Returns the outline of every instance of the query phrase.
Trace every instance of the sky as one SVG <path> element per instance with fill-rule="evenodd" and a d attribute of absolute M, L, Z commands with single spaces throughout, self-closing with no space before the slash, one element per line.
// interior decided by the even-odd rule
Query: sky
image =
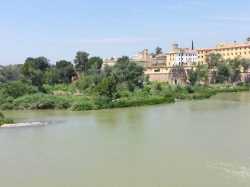
<path fill-rule="evenodd" d="M 153 50 L 159 45 L 165 52 L 170 49 L 172 43 L 178 43 L 183 47 L 191 47 L 191 42 L 193 39 L 196 47 L 212 47 L 220 42 L 243 41 L 250 36 L 250 0 L 239 0 L 235 1 L 227 0 L 131 0 L 33 0 L 0 0 L 0 65 L 25 63 L 24 62 L 27 57 L 32 57 L 45 56 L 53 63 L 59 60 L 63 59 L 72 61 L 77 51 L 87 51 L 93 56 L 105 57 L 126 55 L 130 56 L 145 48 Z"/>

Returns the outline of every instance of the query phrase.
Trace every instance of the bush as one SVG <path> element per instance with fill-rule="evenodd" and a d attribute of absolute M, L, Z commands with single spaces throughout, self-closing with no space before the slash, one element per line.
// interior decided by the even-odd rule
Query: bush
<path fill-rule="evenodd" d="M 1 87 L 0 92 L 3 97 L 10 97 L 17 98 L 24 95 L 29 94 L 35 93 L 38 92 L 37 88 L 34 87 L 26 83 L 19 81 L 15 81 L 7 83 L 1 85 Z"/>
<path fill-rule="evenodd" d="M 1 104 L 0 107 L 1 110 L 11 110 L 15 108 L 13 103 L 9 102 L 8 102 Z"/>
<path fill-rule="evenodd" d="M 35 94 L 33 95 L 29 95 L 18 98 L 13 102 L 15 108 L 18 109 L 42 109 L 40 110 L 47 109 L 65 109 L 70 108 L 71 104 L 71 100 L 64 97 L 55 96 L 51 95 L 41 94 Z"/>
<path fill-rule="evenodd" d="M 75 103 L 72 105 L 71 110 L 75 111 L 79 111 L 92 110 L 95 108 L 94 103 L 93 103 L 90 101 L 83 100 L 83 101 Z"/>
<path fill-rule="evenodd" d="M 166 103 L 172 103 L 176 100 L 172 97 L 168 97 L 156 96 L 150 96 L 152 97 L 142 98 L 125 98 L 119 99 L 113 102 L 113 107 L 128 107 L 135 106 L 152 105 Z"/>

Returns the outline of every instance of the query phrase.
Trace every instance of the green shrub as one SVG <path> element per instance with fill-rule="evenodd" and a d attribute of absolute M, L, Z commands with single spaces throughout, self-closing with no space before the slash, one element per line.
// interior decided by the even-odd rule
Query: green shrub
<path fill-rule="evenodd" d="M 26 83 L 19 81 L 15 81 L 7 83 L 1 85 L 0 92 L 2 96 L 7 97 L 17 98 L 21 96 L 38 92 L 37 88 Z"/>
<path fill-rule="evenodd" d="M 15 108 L 13 103 L 9 102 L 8 102 L 1 104 L 0 107 L 1 110 L 11 110 Z"/>
<path fill-rule="evenodd" d="M 40 110 L 47 109 L 65 109 L 70 108 L 71 104 L 71 100 L 64 97 L 50 95 L 42 94 L 35 94 L 33 95 L 29 95 L 18 98 L 13 102 L 16 109 L 42 109 Z"/>
<path fill-rule="evenodd" d="M 85 101 L 87 100 L 79 102 L 73 104 L 71 108 L 71 110 L 75 111 L 79 111 L 92 110 L 95 108 L 94 104 L 90 101 Z"/>

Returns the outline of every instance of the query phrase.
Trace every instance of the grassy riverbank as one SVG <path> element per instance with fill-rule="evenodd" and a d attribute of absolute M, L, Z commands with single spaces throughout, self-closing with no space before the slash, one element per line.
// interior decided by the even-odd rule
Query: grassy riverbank
<path fill-rule="evenodd" d="M 116 99 L 112 99 L 105 97 L 95 95 L 83 94 L 76 94 L 74 88 L 70 86 L 65 86 L 47 87 L 46 93 L 39 93 L 29 94 L 19 97 L 15 98 L 2 98 L 0 102 L 0 109 L 5 110 L 33 110 L 54 109 L 79 111 L 92 110 L 104 109 L 111 108 L 117 108 L 137 106 L 150 105 L 160 104 L 165 103 L 173 103 L 177 100 L 188 100 L 205 99 L 222 92 L 233 92 L 250 91 L 250 85 L 238 85 L 238 86 L 230 84 L 230 85 L 221 84 L 206 86 L 172 86 L 167 84 L 161 83 L 152 83 L 147 85 L 142 89 L 138 89 L 132 92 L 126 90 L 124 91 L 119 91 L 119 97 Z"/>
<path fill-rule="evenodd" d="M 5 117 L 0 111 L 0 127 L 5 124 L 10 124 L 14 122 L 13 120 L 6 118 Z"/>

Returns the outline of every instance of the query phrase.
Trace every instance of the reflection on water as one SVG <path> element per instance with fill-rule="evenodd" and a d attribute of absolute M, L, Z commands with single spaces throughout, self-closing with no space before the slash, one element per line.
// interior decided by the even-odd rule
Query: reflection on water
<path fill-rule="evenodd" d="M 208 100 L 179 102 L 175 104 L 144 107 L 82 112 L 58 111 L 39 111 L 33 112 L 21 111 L 17 112 L 13 111 L 4 113 L 9 117 L 14 117 L 18 122 L 29 121 L 46 121 L 51 123 L 47 126 L 36 128 L 0 129 L 0 166 L 0 185 L 6 187 L 58 187 L 66 187 L 70 186 L 79 187 L 83 186 L 92 187 L 129 187 L 164 187 L 168 186 L 203 187 L 250 187 L 250 151 L 249 147 L 250 137 L 250 93 L 244 93 L 236 94 L 220 94 Z"/>

